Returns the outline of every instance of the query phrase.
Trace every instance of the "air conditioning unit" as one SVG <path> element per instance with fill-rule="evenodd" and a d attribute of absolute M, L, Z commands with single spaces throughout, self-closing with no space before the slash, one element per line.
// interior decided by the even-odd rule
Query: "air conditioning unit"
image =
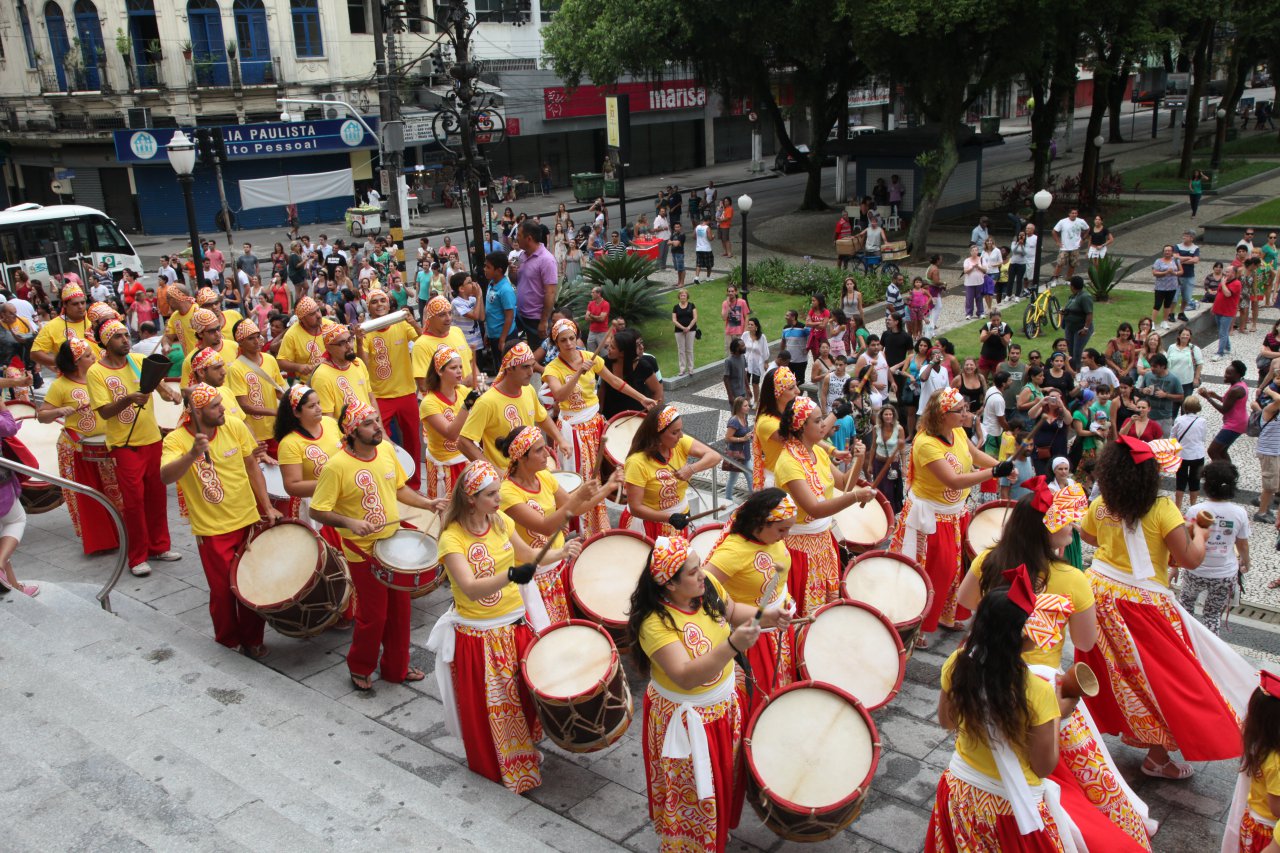
<path fill-rule="evenodd" d="M 343 117 L 345 110 L 338 107 L 326 107 L 323 108 L 323 118 L 328 119 L 337 119 Z M 330 101 L 343 101 L 341 94 L 330 93 L 324 93 L 321 100 Z"/>
<path fill-rule="evenodd" d="M 127 111 L 127 120 L 129 129 L 144 129 L 153 127 L 152 112 L 151 108 L 129 108 Z"/>

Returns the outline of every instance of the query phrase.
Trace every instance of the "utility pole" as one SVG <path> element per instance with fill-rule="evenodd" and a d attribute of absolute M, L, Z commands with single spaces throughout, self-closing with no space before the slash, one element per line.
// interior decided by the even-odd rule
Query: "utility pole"
<path fill-rule="evenodd" d="M 380 159 L 384 179 L 382 189 L 387 198 L 389 235 L 396 247 L 396 263 L 399 268 L 403 265 L 403 210 L 401 204 L 400 183 L 402 176 L 404 140 L 399 98 L 396 31 L 404 3 L 392 0 L 388 4 L 378 0 L 373 17 L 376 74 L 378 82 L 381 127 L 380 138 Z"/>
<path fill-rule="evenodd" d="M 461 140 L 464 175 L 471 216 L 473 272 L 482 270 L 484 260 L 484 240 L 481 203 L 478 188 L 482 183 L 477 173 L 480 165 L 480 157 L 476 142 L 473 103 L 475 96 L 474 81 L 479 77 L 479 66 L 470 59 L 470 35 L 474 25 L 469 25 L 466 15 L 455 14 L 451 19 L 454 27 L 453 40 L 456 62 L 449 72 L 457 82 L 456 90 L 460 120 L 459 132 Z"/>

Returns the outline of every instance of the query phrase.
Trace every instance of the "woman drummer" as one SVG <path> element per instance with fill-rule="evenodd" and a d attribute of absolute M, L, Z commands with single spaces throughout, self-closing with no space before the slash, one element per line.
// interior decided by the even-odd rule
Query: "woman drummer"
<path fill-rule="evenodd" d="M 967 403 L 957 389 L 947 388 L 935 392 L 926 403 L 912 448 L 907 477 L 908 492 L 890 550 L 910 557 L 923 567 L 931 582 L 935 595 L 916 642 L 916 648 L 928 648 L 928 634 L 935 632 L 942 616 L 951 628 L 956 615 L 955 596 L 963 561 L 962 539 L 970 517 L 965 504 L 971 488 L 993 477 L 1005 477 L 1014 470 L 1012 461 L 1000 462 L 977 448 L 965 434 L 964 428 L 972 419 Z"/>
<path fill-rule="evenodd" d="M 287 511 L 282 509 L 285 517 L 311 520 L 305 506 L 314 493 L 321 470 L 331 457 L 342 449 L 342 435 L 336 420 L 323 415 L 319 395 L 307 385 L 297 384 L 282 398 L 274 425 L 274 434 L 278 447 L 278 460 L 284 488 L 290 499 Z M 335 547 L 341 547 L 337 531 L 322 525 L 319 532 Z"/>
<path fill-rule="evenodd" d="M 454 605 L 437 621 L 427 642 L 436 657 L 436 678 L 450 731 L 463 741 L 469 769 L 520 794 L 541 784 L 541 754 L 535 746 L 543 735 L 531 698 L 517 671 L 534 636 L 525 620 L 525 610 L 517 584 L 526 584 L 534 577 L 537 553 L 511 532 L 499 511 L 501 475 L 486 459 L 469 462 L 456 483 L 443 516 L 439 550 L 449 580 Z M 573 560 L 581 549 L 576 541 L 542 555 L 545 561 Z"/>
<path fill-rule="evenodd" d="M 566 318 L 554 322 L 551 338 L 559 354 L 545 367 L 541 378 L 560 410 L 561 423 L 572 427 L 570 444 L 573 459 L 562 462 L 568 468 L 577 472 L 585 481 L 598 477 L 603 432 L 605 427 L 597 393 L 597 377 L 618 392 L 634 400 L 640 409 L 647 410 L 654 406 L 654 400 L 629 385 L 607 367 L 602 357 L 579 348 L 579 331 L 575 322 Z M 607 530 L 610 526 L 604 504 L 600 501 L 583 515 L 584 534 L 590 536 Z"/>
<path fill-rule="evenodd" d="M 966 608 L 975 609 L 983 596 L 1004 583 L 1003 572 L 1023 566 L 1037 595 L 1035 611 L 1023 632 L 1034 642 L 1021 656 L 1033 673 L 1054 684 L 1061 666 L 1065 632 L 1069 631 L 1074 648 L 1086 652 L 1094 647 L 1098 633 L 1094 596 L 1086 576 L 1060 557 L 1089 503 L 1082 488 L 1074 483 L 1053 494 L 1041 475 L 1020 484 L 1030 491 L 1012 508 L 999 543 L 976 556 L 960 586 L 957 600 Z M 1059 737 L 1060 762 L 1051 775 L 1064 790 L 1064 805 L 1083 834 L 1090 850 L 1151 850 L 1149 831 L 1157 825 L 1148 821 L 1148 808 L 1125 783 L 1082 703 L 1061 722 Z"/>
<path fill-rule="evenodd" d="M 479 393 L 461 386 L 463 371 L 461 354 L 449 345 L 439 345 L 430 360 L 425 378 L 425 391 L 419 409 L 426 446 L 423 480 L 428 498 L 448 497 L 466 463 L 466 457 L 458 450 L 457 440 Z"/>
<path fill-rule="evenodd" d="M 1030 673 L 1020 654 L 1031 642 L 1024 639 L 1024 628 L 1035 607 L 1036 598 L 1025 568 L 1005 579 L 1006 585 L 985 594 L 977 608 L 971 631 L 964 646 L 953 653 L 943 665 L 937 719 L 944 728 L 957 732 L 954 755 L 939 782 L 924 847 L 925 852 L 966 850 L 1033 851 L 1063 850 L 1061 838 L 1070 831 L 1057 820 L 1064 814 L 1047 800 L 1043 781 L 1059 762 L 1059 719 L 1073 710 L 1075 700 L 1059 698 L 1052 684 Z"/>
<path fill-rule="evenodd" d="M 799 394 L 795 374 L 786 366 L 773 369 L 764 376 L 761 387 L 760 398 L 751 442 L 752 460 L 752 490 L 757 491 L 774 484 L 774 467 L 782 449 L 783 441 L 777 434 L 784 407 Z"/>
<path fill-rule="evenodd" d="M 795 604 L 784 581 L 793 561 L 784 541 L 796 520 L 797 508 L 793 500 L 780 488 L 771 487 L 751 495 L 734 512 L 703 565 L 704 572 L 716 579 L 732 600 L 749 606 L 794 612 Z M 794 682 L 794 634 L 789 628 L 770 628 L 762 631 L 760 641 L 750 648 L 746 657 L 754 687 L 749 712 L 753 711 L 778 689 Z"/>
<path fill-rule="evenodd" d="M 829 454 L 819 443 L 827 431 L 818 404 L 808 397 L 796 397 L 785 406 L 778 433 L 785 442 L 775 468 L 775 478 L 779 487 L 786 491 L 798 508 L 795 522 L 784 541 L 791 558 L 791 566 L 787 578 L 789 591 L 798 604 L 798 613 L 803 617 L 825 604 L 840 599 L 840 553 L 832 528 L 836 513 L 854 504 L 864 505 L 875 498 L 876 489 L 860 486 L 850 487 L 851 476 L 840 473 L 844 492 L 836 496 L 835 475 Z M 858 470 L 865 450 L 861 442 L 855 442 L 853 471 Z"/>
<path fill-rule="evenodd" d="M 114 460 L 106 454 L 106 445 L 90 442 L 103 452 L 86 457 L 86 440 L 105 435 L 105 428 L 91 406 L 85 379 L 86 370 L 96 361 L 91 344 L 75 337 L 65 340 L 55 354 L 55 365 L 59 374 L 46 391 L 43 403 L 37 413 L 38 422 L 47 424 L 62 418 L 63 428 L 57 442 L 59 473 L 62 477 L 95 489 L 108 497 L 119 512 L 123 512 L 123 498 L 116 479 Z M 81 538 L 84 555 L 117 549 L 119 543 L 116 527 L 105 509 L 96 500 L 84 499 L 74 492 L 64 489 L 63 495 L 77 535 Z"/>
<path fill-rule="evenodd" d="M 1256 670 L 1182 609 L 1169 589 L 1168 568 L 1171 557 L 1182 567 L 1195 568 L 1204 558 L 1208 529 L 1200 524 L 1188 525 L 1170 498 L 1159 495 L 1161 467 L 1151 446 L 1139 439 L 1123 435 L 1105 447 L 1095 469 L 1100 496 L 1091 503 L 1080 530 L 1084 541 L 1098 548 L 1088 575 L 1097 604 L 1099 637 L 1094 649 L 1076 654 L 1100 676 L 1106 673 L 1101 693 L 1090 701 L 1090 709 L 1102 733 L 1121 735 L 1126 744 L 1148 749 L 1141 772 L 1155 778 L 1184 779 L 1194 774 L 1192 766 L 1175 762 L 1169 754 L 1179 749 L 1192 762 L 1240 757 L 1242 749 L 1240 724 L 1248 703 L 1248 690 L 1256 681 Z M 1176 451 L 1161 461 L 1170 475 L 1181 463 Z"/>
<path fill-rule="evenodd" d="M 767 611 L 757 624 L 754 607 L 733 601 L 714 577 L 709 577 L 684 538 L 659 537 L 631 598 L 628 629 L 637 666 L 650 680 L 643 699 L 643 748 L 650 814 L 663 851 L 722 851 L 741 814 L 744 790 L 736 775 L 745 720 L 735 676 L 734 659 L 752 650 L 763 628 L 788 628 L 790 618 L 778 609 Z M 706 744 L 707 761 L 697 761 L 698 750 L 678 750 L 678 742 Z M 669 726 L 703 729 L 680 737 L 668 737 Z"/>
<path fill-rule="evenodd" d="M 655 407 L 646 414 L 634 436 L 624 466 L 627 507 L 622 514 L 619 526 L 641 531 L 650 538 L 674 535 L 689 523 L 689 507 L 685 497 L 689 482 L 696 473 L 715 467 L 721 460 L 720 454 L 683 432 L 682 417 L 674 406 L 668 405 L 661 408 Z"/>
<path fill-rule="evenodd" d="M 619 468 L 604 486 L 590 479 L 570 496 L 546 467 L 550 456 L 542 431 L 536 427 L 516 427 L 495 444 L 510 460 L 507 477 L 500 486 L 500 508 L 513 522 L 517 533 L 533 550 L 540 550 L 550 539 L 553 548 L 560 549 L 564 543 L 564 530 L 569 519 L 581 515 L 586 508 L 599 504 L 622 483 L 622 472 Z M 537 631 L 571 618 L 563 574 L 567 564 L 559 561 L 545 561 L 536 573 L 534 586 L 541 593 L 540 602 L 528 594 L 529 586 L 522 587 L 530 622 Z"/>

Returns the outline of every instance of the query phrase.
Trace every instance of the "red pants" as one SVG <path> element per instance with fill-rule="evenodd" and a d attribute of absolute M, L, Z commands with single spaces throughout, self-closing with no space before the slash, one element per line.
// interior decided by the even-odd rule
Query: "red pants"
<path fill-rule="evenodd" d="M 209 609 L 216 640 L 219 644 L 232 648 L 261 646 L 264 635 L 264 620 L 235 596 L 231 588 L 231 571 L 237 549 L 243 544 L 251 528 L 246 527 L 229 533 L 197 537 L 198 550 L 209 588 Z"/>
<path fill-rule="evenodd" d="M 78 510 L 83 550 L 86 555 L 115 550 L 119 545 L 117 529 L 106 509 L 96 500 L 85 496 L 72 494 L 69 500 L 74 499 Z M 74 452 L 74 477 L 80 484 L 89 486 L 103 493 L 116 505 L 127 525 L 128 515 L 121 504 L 122 499 L 113 469 L 108 478 L 103 477 L 102 465 L 86 457 L 80 452 Z"/>
<path fill-rule="evenodd" d="M 371 571 L 371 562 L 349 560 L 349 568 L 355 588 L 355 626 L 347 661 L 350 672 L 358 676 L 369 676 L 378 668 L 383 682 L 402 683 L 408 670 L 411 608 L 411 598 L 408 592 L 393 590 L 375 579 Z"/>
<path fill-rule="evenodd" d="M 149 445 L 113 448 L 110 453 L 116 463 L 116 476 L 123 497 L 129 568 L 145 563 L 149 557 L 163 553 L 170 549 L 170 540 L 167 511 L 167 490 L 160 478 L 161 442 L 157 441 Z"/>
<path fill-rule="evenodd" d="M 398 422 L 401 438 L 401 445 L 414 460 L 414 469 L 406 472 L 408 476 L 407 485 L 416 492 L 420 489 L 423 452 L 421 434 L 422 423 L 419 416 L 418 402 L 416 394 L 410 394 L 393 398 L 378 398 L 377 403 L 381 413 L 384 430 L 389 432 L 392 421 Z"/>

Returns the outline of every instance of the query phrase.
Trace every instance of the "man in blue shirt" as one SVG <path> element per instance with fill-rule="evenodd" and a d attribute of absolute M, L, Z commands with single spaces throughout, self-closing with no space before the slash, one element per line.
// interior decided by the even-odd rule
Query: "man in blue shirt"
<path fill-rule="evenodd" d="M 1178 276 L 1178 284 L 1181 300 L 1180 312 L 1177 316 L 1177 320 L 1187 322 L 1186 311 L 1198 307 L 1194 297 L 1194 290 L 1196 282 L 1196 271 L 1200 256 L 1200 249 L 1194 242 L 1195 232 L 1185 231 L 1181 242 L 1174 246 L 1175 255 L 1181 263 L 1181 269 Z"/>
<path fill-rule="evenodd" d="M 498 250 L 486 254 L 483 270 L 486 280 L 490 282 L 485 305 L 485 335 L 494 366 L 500 364 L 508 339 L 515 334 L 516 291 L 507 276 L 508 258 L 505 252 Z"/>
<path fill-rule="evenodd" d="M 483 245 L 486 256 L 492 253 L 503 251 L 503 246 L 496 238 L 495 232 L 491 231 L 486 231 L 487 237 Z"/>

